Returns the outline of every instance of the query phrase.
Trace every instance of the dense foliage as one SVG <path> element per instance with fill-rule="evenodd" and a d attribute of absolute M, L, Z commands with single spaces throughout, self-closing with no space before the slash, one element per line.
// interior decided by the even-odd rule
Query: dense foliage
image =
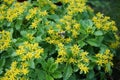
<path fill-rule="evenodd" d="M 87 0 L 44 0 L 31 1 L 18 2 L 14 0 L 2 0 L 0 7 L 0 80 L 75 80 L 80 79 L 80 80 L 84 79 L 89 80 L 97 80 L 98 78 L 102 80 L 106 78 L 106 74 L 110 74 L 113 73 L 111 69 L 114 65 L 112 61 L 115 54 L 115 49 L 120 45 L 120 39 L 116 33 L 118 30 L 116 26 L 114 21 L 110 20 L 110 17 L 105 16 L 101 13 L 94 14 L 94 11 L 86 4 Z"/>

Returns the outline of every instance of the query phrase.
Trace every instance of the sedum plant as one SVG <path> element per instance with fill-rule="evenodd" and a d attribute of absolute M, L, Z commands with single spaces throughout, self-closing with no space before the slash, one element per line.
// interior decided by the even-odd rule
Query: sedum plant
<path fill-rule="evenodd" d="M 94 14 L 94 11 L 86 4 L 88 0 L 33 0 L 35 1 L 30 0 L 22 2 L 18 2 L 17 0 L 2 0 L 0 7 L 0 80 L 99 80 L 106 80 L 107 78 L 106 74 L 111 76 L 112 71 L 112 67 L 114 66 L 113 62 L 113 58 L 115 54 L 115 49 L 120 45 L 120 39 L 117 34 L 118 29 L 117 28 L 114 21 L 110 20 L 110 17 L 105 16 L 101 13 Z"/>

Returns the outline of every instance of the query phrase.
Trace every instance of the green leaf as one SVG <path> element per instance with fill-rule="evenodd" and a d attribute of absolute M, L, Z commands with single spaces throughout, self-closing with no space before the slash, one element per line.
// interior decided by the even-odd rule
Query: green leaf
<path fill-rule="evenodd" d="M 38 75 L 38 79 L 41 80 L 45 80 L 45 75 L 46 75 L 48 74 L 44 71 L 39 69 L 36 69 L 36 74 Z"/>
<path fill-rule="evenodd" d="M 96 62 L 97 58 L 94 56 L 90 56 L 89 58 L 92 62 Z"/>
<path fill-rule="evenodd" d="M 53 73 L 56 69 L 57 71 L 58 65 L 57 63 L 51 63 L 53 64 L 49 65 L 50 67 L 49 68 L 49 72 Z"/>
<path fill-rule="evenodd" d="M 104 33 L 100 30 L 96 31 L 95 31 L 94 35 L 97 36 L 102 36 L 103 34 Z"/>
<path fill-rule="evenodd" d="M 3 68 L 0 68 L 0 74 L 4 73 L 3 72 Z"/>
<path fill-rule="evenodd" d="M 82 28 L 83 26 L 85 30 L 86 29 L 89 27 L 93 28 L 92 25 L 93 27 L 93 22 L 89 19 L 85 20 L 80 20 L 80 22 L 82 26 Z"/>
<path fill-rule="evenodd" d="M 22 23 L 22 21 L 24 20 L 20 19 L 15 20 L 17 21 L 15 25 L 16 30 L 20 30 Z"/>
<path fill-rule="evenodd" d="M 51 76 L 47 74 L 46 75 L 46 80 L 53 80 L 55 79 Z"/>
<path fill-rule="evenodd" d="M 55 71 L 52 75 L 53 77 L 57 79 L 57 78 L 61 78 L 62 77 L 62 73 L 59 71 Z"/>
<path fill-rule="evenodd" d="M 58 20 L 59 18 L 59 16 L 55 14 L 53 14 L 48 17 L 49 18 L 53 20 Z"/>
<path fill-rule="evenodd" d="M 36 42 L 41 42 L 42 40 L 41 36 L 36 36 L 38 37 L 35 37 Z"/>
<path fill-rule="evenodd" d="M 50 9 L 50 5 L 44 5 L 42 8 L 42 10 L 49 10 Z"/>
<path fill-rule="evenodd" d="M 35 69 L 35 64 L 33 59 L 29 61 L 30 68 L 31 68 Z"/>
<path fill-rule="evenodd" d="M 86 41 L 89 45 L 93 46 L 98 47 L 100 46 L 103 39 L 103 36 L 99 36 L 101 37 L 97 37 L 94 39 L 89 39 Z"/>
<path fill-rule="evenodd" d="M 3 59 L 0 59 L 0 68 L 2 68 L 5 64 L 5 58 L 1 58 Z"/>
<path fill-rule="evenodd" d="M 87 80 L 94 80 L 95 75 L 94 70 L 90 70 L 88 74 L 87 75 Z"/>
<path fill-rule="evenodd" d="M 76 75 L 74 73 L 73 76 L 72 74 L 68 80 L 77 80 Z"/>
<path fill-rule="evenodd" d="M 100 45 L 96 39 L 89 39 L 88 38 L 87 43 L 92 46 L 99 47 Z"/>
<path fill-rule="evenodd" d="M 48 69 L 47 64 L 45 61 L 44 61 L 41 62 L 41 63 L 43 70 L 47 71 L 47 67 Z"/>
<path fill-rule="evenodd" d="M 64 74 L 63 79 L 64 80 L 68 80 L 70 76 L 71 76 L 73 71 L 71 65 L 66 65 L 64 72 L 63 76 Z"/>
<path fill-rule="evenodd" d="M 112 32 L 108 32 L 104 37 L 104 41 L 107 42 L 115 42 L 116 40 L 114 39 L 116 39 L 114 34 Z"/>
<path fill-rule="evenodd" d="M 106 67 L 107 72 L 110 72 L 111 74 L 111 67 L 110 63 L 108 63 L 105 65 Z"/>
<path fill-rule="evenodd" d="M 73 71 L 76 72 L 80 69 L 76 66 L 73 66 Z"/>
<path fill-rule="evenodd" d="M 26 36 L 27 32 L 23 30 L 23 31 L 20 32 L 20 33 L 24 38 Z"/>
<path fill-rule="evenodd" d="M 48 66 L 49 66 L 54 63 L 54 58 L 50 57 L 52 58 L 49 58 L 47 62 Z"/>
<path fill-rule="evenodd" d="M 83 41 L 79 41 L 78 43 L 80 47 L 82 47 L 86 45 L 87 44 Z"/>

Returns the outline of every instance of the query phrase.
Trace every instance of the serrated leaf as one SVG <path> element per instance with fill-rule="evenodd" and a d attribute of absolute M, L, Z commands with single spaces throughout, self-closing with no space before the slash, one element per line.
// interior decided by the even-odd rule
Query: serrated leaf
<path fill-rule="evenodd" d="M 22 23 L 22 21 L 24 20 L 20 19 L 15 20 L 17 21 L 15 25 L 16 30 L 20 30 Z"/>
<path fill-rule="evenodd" d="M 55 79 L 51 76 L 47 74 L 46 76 L 46 80 L 53 80 Z"/>
<path fill-rule="evenodd" d="M 45 70 L 46 72 L 47 68 L 47 64 L 44 60 L 43 62 L 41 62 L 43 70 Z"/>
<path fill-rule="evenodd" d="M 94 39 L 89 39 L 86 41 L 89 45 L 97 47 L 101 47 L 100 46 L 103 39 L 103 36 L 99 36 L 101 37 L 97 37 Z"/>
<path fill-rule="evenodd" d="M 103 32 L 99 30 L 100 31 L 95 31 L 94 35 L 98 36 L 102 36 L 103 34 Z"/>
<path fill-rule="evenodd" d="M 96 62 L 97 58 L 94 56 L 90 56 L 89 58 L 92 62 Z"/>
<path fill-rule="evenodd" d="M 106 72 L 110 72 L 111 71 L 111 67 L 110 63 L 107 63 L 106 66 L 106 70 L 105 68 Z"/>
<path fill-rule="evenodd" d="M 55 14 L 53 14 L 48 17 L 53 20 L 58 20 L 59 18 L 59 16 Z"/>
<path fill-rule="evenodd" d="M 4 73 L 3 72 L 3 68 L 0 68 L 0 74 Z"/>
<path fill-rule="evenodd" d="M 63 76 L 64 74 L 63 79 L 64 80 L 68 80 L 70 76 L 71 76 L 73 71 L 71 65 L 66 65 L 64 72 Z"/>
<path fill-rule="evenodd" d="M 80 47 L 82 47 L 86 45 L 87 44 L 83 41 L 79 41 L 78 43 Z"/>
<path fill-rule="evenodd" d="M 1 58 L 3 59 L 0 59 L 0 68 L 2 68 L 5 64 L 5 58 Z"/>
<path fill-rule="evenodd" d="M 30 68 L 31 68 L 35 69 L 35 65 L 34 60 L 30 60 L 29 62 Z"/>
<path fill-rule="evenodd" d="M 99 47 L 100 45 L 96 39 L 89 39 L 88 38 L 87 43 L 92 46 Z"/>
<path fill-rule="evenodd" d="M 41 42 L 42 40 L 41 36 L 38 36 L 35 38 L 36 42 Z"/>
<path fill-rule="evenodd" d="M 25 31 L 21 31 L 20 33 L 24 38 L 26 36 L 27 32 Z"/>
<path fill-rule="evenodd" d="M 89 71 L 89 73 L 87 75 L 87 80 L 93 80 L 95 76 L 94 70 L 93 70 Z"/>
<path fill-rule="evenodd" d="M 54 64 L 54 57 L 53 59 L 52 57 L 48 59 L 47 64 L 50 66 L 53 62 Z"/>
<path fill-rule="evenodd" d="M 71 76 L 68 80 L 77 80 L 76 75 L 74 74 L 72 75 Z"/>
<path fill-rule="evenodd" d="M 116 40 L 115 36 L 112 32 L 108 32 L 104 37 L 104 40 L 107 42 L 115 42 L 116 41 L 115 38 Z"/>
<path fill-rule="evenodd" d="M 53 73 L 56 69 L 57 71 L 58 65 L 57 63 L 51 63 L 53 64 L 49 65 L 50 67 L 49 68 L 49 72 Z"/>
<path fill-rule="evenodd" d="M 57 78 L 61 78 L 62 77 L 62 73 L 58 71 L 55 71 L 52 75 L 53 77 L 57 79 Z"/>
<path fill-rule="evenodd" d="M 36 69 L 36 73 L 38 74 L 38 79 L 41 80 L 45 80 L 45 75 L 47 75 L 47 73 L 46 72 L 42 70 Z"/>

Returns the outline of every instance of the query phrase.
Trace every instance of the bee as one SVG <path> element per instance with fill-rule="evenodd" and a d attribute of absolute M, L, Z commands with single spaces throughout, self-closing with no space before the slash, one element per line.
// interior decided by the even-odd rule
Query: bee
<path fill-rule="evenodd" d="M 63 32 L 59 32 L 58 35 L 59 35 L 64 38 L 65 38 L 65 31 L 61 31 Z"/>

